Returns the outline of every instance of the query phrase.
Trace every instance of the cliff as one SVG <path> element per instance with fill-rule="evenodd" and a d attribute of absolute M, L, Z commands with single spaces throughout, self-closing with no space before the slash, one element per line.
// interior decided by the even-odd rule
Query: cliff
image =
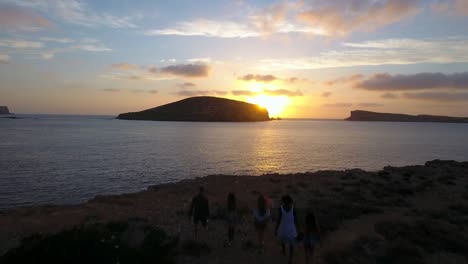
<path fill-rule="evenodd" d="M 385 113 L 381 113 L 359 110 L 351 111 L 351 116 L 344 120 L 353 121 L 376 121 L 399 122 L 429 122 L 452 123 L 468 123 L 468 118 L 460 117 L 439 116 L 431 115 L 409 115 L 405 114 Z"/>
<path fill-rule="evenodd" d="M 118 119 L 133 120 L 173 121 L 193 121 L 216 122 L 239 122 L 262 121 L 270 121 L 268 112 L 266 109 L 253 104 L 222 98 L 202 96 L 203 97 L 192 97 L 157 107 L 138 112 L 134 112 L 119 114 Z"/>
<path fill-rule="evenodd" d="M 9 110 L 7 106 L 0 106 L 0 114 L 10 114 Z"/>

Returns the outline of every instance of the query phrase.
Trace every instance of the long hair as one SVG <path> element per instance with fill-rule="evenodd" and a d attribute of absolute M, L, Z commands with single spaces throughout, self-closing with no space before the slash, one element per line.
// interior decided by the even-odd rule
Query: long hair
<path fill-rule="evenodd" d="M 257 201 L 257 207 L 259 214 L 263 216 L 264 215 L 266 214 L 266 200 L 264 196 L 263 195 L 259 195 Z"/>
<path fill-rule="evenodd" d="M 236 199 L 234 194 L 230 192 L 227 197 L 227 209 L 228 211 L 232 211 L 236 210 Z"/>

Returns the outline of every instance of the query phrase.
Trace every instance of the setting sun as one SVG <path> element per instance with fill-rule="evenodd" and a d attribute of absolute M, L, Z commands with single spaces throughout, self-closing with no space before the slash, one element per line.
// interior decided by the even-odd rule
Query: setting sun
<path fill-rule="evenodd" d="M 289 103 L 289 101 L 288 97 L 284 96 L 277 96 L 261 95 L 257 95 L 257 96 L 250 98 L 247 99 L 247 102 L 257 104 L 261 106 L 266 108 L 268 110 L 270 117 L 278 117 L 282 114 L 283 114 L 286 107 Z"/>

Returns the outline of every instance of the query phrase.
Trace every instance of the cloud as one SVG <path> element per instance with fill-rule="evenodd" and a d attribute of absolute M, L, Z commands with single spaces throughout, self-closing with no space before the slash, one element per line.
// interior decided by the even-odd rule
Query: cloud
<path fill-rule="evenodd" d="M 79 44 L 77 45 L 71 47 L 71 48 L 85 51 L 96 52 L 108 52 L 112 51 L 112 49 L 102 44 Z"/>
<path fill-rule="evenodd" d="M 127 63 L 116 63 L 118 64 L 113 64 L 112 63 L 111 68 L 118 70 L 127 71 L 138 70 L 139 68 L 139 66 L 135 64 Z"/>
<path fill-rule="evenodd" d="M 113 50 L 98 41 L 100 40 L 90 39 L 83 39 L 76 41 L 69 39 L 41 38 L 45 41 L 49 41 L 61 43 L 65 44 L 77 42 L 73 45 L 69 46 L 64 46 L 59 48 L 44 50 L 41 51 L 40 55 L 42 59 L 47 60 L 54 58 L 56 54 L 73 52 L 77 51 L 100 52 L 109 52 Z"/>
<path fill-rule="evenodd" d="M 277 96 L 281 96 L 296 97 L 303 96 L 303 94 L 300 90 L 292 91 L 285 89 L 273 89 L 271 90 L 264 90 L 263 93 L 269 95 Z"/>
<path fill-rule="evenodd" d="M 431 7 L 434 12 L 444 14 L 450 16 L 456 15 L 457 16 L 468 16 L 468 1 L 464 0 L 445 0 L 443 1 L 439 0 L 432 3 Z"/>
<path fill-rule="evenodd" d="M 249 29 L 248 25 L 240 24 L 236 22 L 226 21 L 218 21 L 203 19 L 199 19 L 194 21 L 180 22 L 173 27 L 160 29 L 148 30 L 145 31 L 144 34 L 150 36 L 167 35 L 190 36 L 204 36 L 209 37 L 232 38 L 242 38 L 258 36 L 259 34 L 253 30 Z"/>
<path fill-rule="evenodd" d="M 444 88 L 461 89 L 468 89 L 468 72 L 462 72 L 460 73 L 454 73 L 450 74 L 440 73 L 420 73 L 409 75 L 398 74 L 394 75 L 383 73 L 376 74 L 355 84 L 355 87 L 367 90 L 378 91 L 408 91 L 415 90 L 438 89 Z"/>
<path fill-rule="evenodd" d="M 143 90 L 139 89 L 137 90 L 133 90 L 134 93 L 146 93 L 153 94 L 157 94 L 160 92 L 157 90 L 153 90 L 155 89 L 149 90 Z"/>
<path fill-rule="evenodd" d="M 274 89 L 268 90 L 270 89 L 265 89 L 261 92 L 256 92 L 248 90 L 232 90 L 231 93 L 236 96 L 254 96 L 262 94 L 266 95 L 275 96 L 279 96 L 296 97 L 303 96 L 302 92 L 298 90 L 294 91 L 292 91 L 285 89 Z"/>
<path fill-rule="evenodd" d="M 42 59 L 47 60 L 51 59 L 55 57 L 55 54 L 54 53 L 45 52 L 41 53 L 41 55 Z"/>
<path fill-rule="evenodd" d="M 383 104 L 375 103 L 358 103 L 358 106 L 363 107 L 380 107 L 384 106 Z"/>
<path fill-rule="evenodd" d="M 236 96 L 254 96 L 258 94 L 258 93 L 248 90 L 235 90 L 231 91 L 232 94 Z"/>
<path fill-rule="evenodd" d="M 333 86 L 337 84 L 345 84 L 354 83 L 363 79 L 365 77 L 361 74 L 354 74 L 354 75 L 343 77 L 342 77 L 324 82 L 326 83 L 325 84 L 329 86 Z"/>
<path fill-rule="evenodd" d="M 468 62 L 468 37 L 464 36 L 457 36 L 440 39 L 388 39 L 363 42 L 348 42 L 343 44 L 341 48 L 322 52 L 313 57 L 308 57 L 277 59 L 265 59 L 261 60 L 256 68 L 263 71 L 298 70 L 333 68 L 360 66 L 373 66 L 394 64 L 395 65 L 404 65 L 422 63 L 459 63 Z"/>
<path fill-rule="evenodd" d="M 320 95 L 323 97 L 327 98 L 331 96 L 333 94 L 330 92 L 324 92 Z"/>
<path fill-rule="evenodd" d="M 18 39 L 0 39 L 0 46 L 17 49 L 37 49 L 45 47 L 43 46 L 45 45 L 41 42 L 34 41 L 30 41 Z"/>
<path fill-rule="evenodd" d="M 21 0 L 3 0 L 7 3 L 22 7 L 26 7 L 44 12 L 48 12 L 51 10 L 54 16 L 65 22 L 81 26 L 92 27 L 103 26 L 113 28 L 137 28 L 133 21 L 136 17 L 128 16 L 117 16 L 106 13 L 98 13 L 93 11 L 87 4 L 82 1 L 74 0 L 55 0 L 41 1 L 33 0 L 35 1 Z"/>
<path fill-rule="evenodd" d="M 468 92 L 419 92 L 415 93 L 404 93 L 403 96 L 408 99 L 419 100 L 429 101 L 436 102 L 461 102 L 468 101 Z"/>
<path fill-rule="evenodd" d="M 350 103 L 326 103 L 328 104 L 323 104 L 322 107 L 339 108 L 344 108 L 351 107 L 354 105 Z"/>
<path fill-rule="evenodd" d="M 396 23 L 402 20 L 416 15 L 422 8 L 420 0 L 373 0 L 351 1 L 330 0 L 326 1 L 312 1 L 305 11 L 299 13 L 297 17 L 301 21 L 312 27 L 321 29 L 329 35 L 336 36 L 345 36 L 354 31 L 366 31 L 373 30 L 377 28 Z"/>
<path fill-rule="evenodd" d="M 160 68 L 153 65 L 141 66 L 135 64 L 124 62 L 110 65 L 111 71 L 100 76 L 104 78 L 123 80 L 135 80 L 156 81 L 174 79 L 178 77 L 204 77 L 208 76 L 210 69 L 209 65 L 201 64 L 180 64 L 167 66 Z M 185 82 L 177 85 L 178 87 L 183 88 L 195 87 L 196 85 L 191 82 Z"/>
<path fill-rule="evenodd" d="M 193 58 L 187 59 L 188 62 L 193 63 L 208 63 L 212 62 L 212 58 L 208 57 L 201 57 L 199 58 Z"/>
<path fill-rule="evenodd" d="M 227 93 L 226 91 L 216 90 L 182 90 L 178 92 L 177 91 L 176 95 L 181 96 L 189 97 L 198 96 L 207 96 L 212 95 L 223 96 L 227 95 Z"/>
<path fill-rule="evenodd" d="M 161 72 L 173 75 L 187 77 L 204 77 L 208 76 L 210 69 L 209 65 L 203 64 L 179 64 L 175 65 L 168 66 L 161 68 Z"/>
<path fill-rule="evenodd" d="M 258 75 L 248 74 L 238 78 L 240 80 L 246 81 L 250 81 L 265 82 L 266 83 L 274 81 L 278 79 L 276 76 L 270 75 Z"/>
<path fill-rule="evenodd" d="M 11 6 L 0 7 L 0 29 L 8 31 L 11 30 L 34 31 L 37 31 L 42 29 L 51 27 L 52 23 L 45 18 L 35 13 L 25 9 Z"/>
<path fill-rule="evenodd" d="M 177 86 L 177 87 L 182 88 L 188 88 L 195 87 L 196 85 L 195 83 L 189 82 L 185 82 L 183 83 L 179 83 Z"/>
<path fill-rule="evenodd" d="M 397 99 L 400 97 L 396 94 L 390 93 L 385 93 L 381 95 L 381 98 L 386 99 Z"/>
<path fill-rule="evenodd" d="M 8 63 L 10 58 L 9 55 L 5 54 L 0 54 L 0 63 Z"/>
<path fill-rule="evenodd" d="M 111 88 L 103 88 L 105 89 L 101 89 L 101 91 L 108 92 L 119 92 L 120 90 L 121 89 Z"/>
<path fill-rule="evenodd" d="M 237 80 L 247 81 L 251 81 L 262 82 L 267 83 L 275 81 L 282 81 L 288 83 L 294 83 L 300 81 L 307 81 L 306 79 L 302 79 L 297 77 L 284 78 L 280 78 L 276 76 L 269 74 L 265 75 L 257 74 L 248 74 L 237 78 L 239 79 Z"/>
<path fill-rule="evenodd" d="M 248 22 L 224 21 L 220 21 L 205 19 L 196 19 L 198 20 L 180 22 L 172 27 L 160 29 L 147 30 L 143 32 L 145 35 L 152 36 L 168 35 L 185 36 L 198 36 L 224 38 L 237 38 L 260 37 L 275 33 L 305 33 L 323 35 L 324 33 L 319 30 L 286 22 L 277 27 L 273 32 L 265 32 L 260 28 L 256 28 Z"/>
<path fill-rule="evenodd" d="M 75 42 L 74 40 L 67 38 L 57 38 L 47 37 L 43 37 L 39 39 L 42 41 L 51 42 L 61 43 L 62 44 L 66 44 Z"/>
<path fill-rule="evenodd" d="M 146 30 L 144 34 L 152 36 L 166 35 L 189 36 L 198 36 L 222 38 L 238 38 L 261 37 L 279 33 L 302 33 L 318 35 L 322 35 L 326 34 L 321 29 L 307 26 L 289 18 L 289 13 L 297 9 L 299 5 L 294 3 L 282 3 L 270 5 L 265 8 L 247 12 L 247 15 L 229 20 L 217 20 L 200 18 L 189 21 L 182 21 L 168 27 L 150 30 Z"/>
<path fill-rule="evenodd" d="M 328 36 L 345 36 L 356 30 L 367 31 L 395 23 L 415 15 L 422 9 L 421 0 L 367 0 L 363 1 L 321 0 L 311 1 L 284 2 L 277 4 L 273 4 L 264 8 L 246 11 L 244 15 L 235 19 L 217 20 L 202 18 L 186 21 L 180 21 L 171 26 L 144 31 L 144 34 L 152 36 L 168 35 L 187 36 L 198 36 L 224 38 L 238 38 L 259 37 L 282 33 L 295 33 Z"/>

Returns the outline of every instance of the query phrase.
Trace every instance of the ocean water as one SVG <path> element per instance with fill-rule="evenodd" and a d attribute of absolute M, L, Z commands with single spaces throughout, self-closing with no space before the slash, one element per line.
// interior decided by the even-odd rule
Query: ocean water
<path fill-rule="evenodd" d="M 26 116 L 26 119 L 0 119 L 0 208 L 46 204 L 66 204 L 83 202 L 99 194 L 113 194 L 140 191 L 152 185 L 213 174 L 256 175 L 267 173 L 282 173 L 359 168 L 376 171 L 387 165 L 395 166 L 421 164 L 428 160 L 441 159 L 468 160 L 468 124 L 414 123 L 362 122 L 297 120 L 288 120 L 253 123 L 213 123 L 134 121 L 116 120 L 111 117 L 99 116 Z"/>

